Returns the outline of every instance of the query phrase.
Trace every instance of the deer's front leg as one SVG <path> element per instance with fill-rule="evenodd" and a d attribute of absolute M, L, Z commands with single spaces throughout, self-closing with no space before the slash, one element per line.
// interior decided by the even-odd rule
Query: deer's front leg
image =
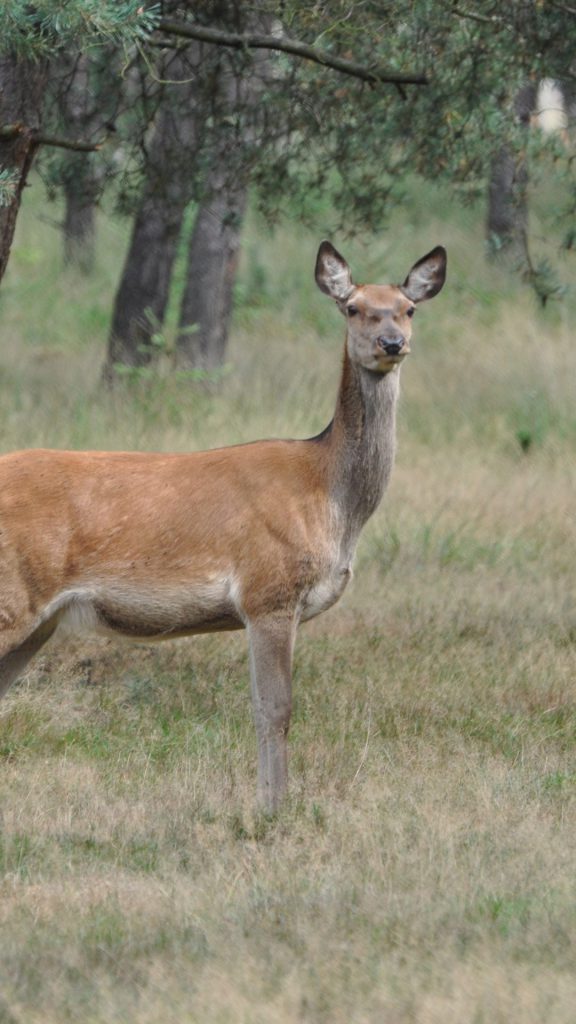
<path fill-rule="evenodd" d="M 258 786 L 259 800 L 268 812 L 276 812 L 287 789 L 287 736 L 289 728 L 291 711 L 291 683 L 292 657 L 296 627 L 295 614 L 279 613 L 250 622 L 248 627 L 250 654 L 251 686 L 254 718 L 258 744 Z"/>

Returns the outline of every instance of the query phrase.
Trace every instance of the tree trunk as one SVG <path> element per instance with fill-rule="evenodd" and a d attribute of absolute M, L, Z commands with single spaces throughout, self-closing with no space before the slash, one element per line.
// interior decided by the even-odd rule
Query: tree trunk
<path fill-rule="evenodd" d="M 83 274 L 90 274 L 93 269 L 95 256 L 95 199 L 91 187 L 92 182 L 81 175 L 76 182 L 66 182 L 64 186 L 65 206 L 65 212 L 63 228 L 64 242 L 64 264 L 77 267 Z"/>
<path fill-rule="evenodd" d="M 574 131 L 576 123 L 576 84 L 571 80 L 563 80 L 556 82 L 559 88 L 562 96 L 567 123 L 565 130 L 566 141 L 573 140 L 575 132 Z"/>
<path fill-rule="evenodd" d="M 189 245 L 186 279 L 181 305 L 176 351 L 177 365 L 183 368 L 216 369 L 224 363 L 233 305 L 233 290 L 237 271 L 241 232 L 247 199 L 247 175 L 234 170 L 233 159 L 246 152 L 254 144 L 254 131 L 252 118 L 269 73 L 269 61 L 265 54 L 253 55 L 250 75 L 243 77 L 233 65 L 221 64 L 216 85 L 220 106 L 219 121 L 221 127 L 212 152 L 211 172 L 206 183 L 206 197 L 200 205 Z M 246 25 L 257 30 L 269 31 L 271 26 L 270 15 L 253 10 L 241 13 Z M 234 121 L 239 104 L 243 114 L 231 136 L 226 123 Z"/>
<path fill-rule="evenodd" d="M 487 237 L 494 255 L 502 253 L 514 260 L 522 260 L 525 251 L 528 223 L 527 191 L 529 179 L 527 161 L 524 153 L 516 154 L 506 147 L 502 147 L 493 157 L 489 185 L 487 225 Z M 536 98 L 536 85 L 529 83 L 520 89 L 514 101 L 514 117 L 528 130 Z"/>
<path fill-rule="evenodd" d="M 116 366 L 142 367 L 148 365 L 155 355 L 153 337 L 163 323 L 169 292 L 171 274 L 186 200 L 178 202 L 174 196 L 161 198 L 149 194 L 142 204 L 136 217 L 130 246 L 115 301 L 107 361 L 104 371 L 105 379 L 110 382 L 116 374 Z"/>
<path fill-rule="evenodd" d="M 178 367 L 210 369 L 221 366 L 224 361 L 233 303 L 233 290 L 237 269 L 242 221 L 246 204 L 246 189 L 221 182 L 219 189 L 200 205 L 189 244 L 187 274 L 182 300 L 176 353 Z"/>
<path fill-rule="evenodd" d="M 48 64 L 45 60 L 27 61 L 13 54 L 0 55 L 0 128 L 16 127 L 18 131 L 13 136 L 0 135 L 0 184 L 3 188 L 4 201 L 0 208 L 0 281 L 6 270 L 22 194 L 37 147 L 34 136 L 41 123 L 43 100 L 48 74 Z"/>
<path fill-rule="evenodd" d="M 243 164 L 239 156 L 251 139 L 245 121 L 262 88 L 260 80 L 268 62 L 262 57 L 251 58 L 251 76 L 246 80 L 243 59 L 199 45 L 185 49 L 165 76 L 164 94 L 150 151 L 143 197 L 135 222 L 132 240 L 115 304 L 104 378 L 109 383 L 116 377 L 119 364 L 138 368 L 149 365 L 157 351 L 153 337 L 162 325 L 169 295 L 170 280 L 184 210 L 195 190 L 194 174 L 203 173 L 203 194 L 208 198 L 202 203 L 190 245 L 190 263 L 184 295 L 176 357 L 181 366 L 216 366 L 222 362 L 227 338 L 240 225 L 244 211 L 246 181 L 240 181 L 234 167 Z M 186 328 L 197 323 L 199 328 L 197 337 Z M 178 74 L 178 59 L 186 60 Z M 241 15 L 240 5 L 232 13 Z M 171 84 L 177 78 L 181 84 Z"/>
<path fill-rule="evenodd" d="M 95 247 L 95 206 L 99 188 L 99 173 L 97 167 L 97 154 L 66 154 L 61 173 L 65 203 L 63 230 L 64 264 L 76 266 L 81 272 L 88 274 L 93 270 Z M 98 95 L 91 86 L 90 75 L 90 57 L 86 54 L 74 55 L 68 54 L 62 58 L 60 70 L 63 82 L 59 95 L 60 112 L 71 138 L 90 138 L 95 124 L 99 124 L 102 118 Z"/>
<path fill-rule="evenodd" d="M 504 252 L 515 257 L 521 251 L 526 235 L 528 216 L 526 193 L 528 182 L 527 168 L 524 161 L 518 162 L 505 146 L 492 159 L 489 187 L 487 227 L 488 239 L 494 255 Z"/>
<path fill-rule="evenodd" d="M 118 377 L 118 366 L 145 367 L 151 363 L 158 351 L 154 336 L 162 326 L 168 300 L 172 269 L 185 208 L 190 199 L 191 184 L 186 155 L 195 144 L 197 136 L 194 97 L 194 78 L 189 76 L 183 84 L 165 86 L 148 155 L 146 178 L 141 202 L 136 214 L 131 241 L 115 300 L 107 356 L 103 372 L 104 381 L 111 384 Z M 179 76 L 172 65 L 169 76 L 174 79 Z"/>

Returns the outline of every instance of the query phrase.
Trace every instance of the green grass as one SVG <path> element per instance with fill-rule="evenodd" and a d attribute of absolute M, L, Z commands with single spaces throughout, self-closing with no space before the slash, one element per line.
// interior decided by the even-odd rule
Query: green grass
<path fill-rule="evenodd" d="M 481 211 L 453 209 L 450 198 L 411 186 L 411 206 L 394 214 L 385 237 L 347 243 L 336 238 L 360 279 L 400 279 L 412 262 L 440 241 L 449 247 L 450 279 L 442 297 L 417 313 L 414 354 L 404 370 L 398 461 L 388 496 L 361 539 L 353 582 L 340 605 L 300 631 L 295 659 L 290 800 L 276 820 L 262 817 L 254 807 L 256 747 L 250 715 L 245 637 L 232 635 L 133 648 L 87 638 L 50 643 L 0 707 L 0 1022 L 177 1022 L 277 1024 L 572 1024 L 576 1002 L 576 772 L 576 457 L 574 296 L 543 314 L 517 281 L 483 260 Z M 39 445 L 183 450 L 267 436 L 307 436 L 324 426 L 332 412 L 344 325 L 311 280 L 318 239 L 287 226 L 272 235 L 253 219 L 247 230 L 229 364 L 219 386 L 208 392 L 171 377 L 165 364 L 157 377 L 109 397 L 98 386 L 112 295 L 126 243 L 126 227 L 101 217 L 97 272 L 88 281 L 60 267 L 58 234 L 45 220 L 36 185 L 28 199 L 0 305 L 0 448 Z"/>

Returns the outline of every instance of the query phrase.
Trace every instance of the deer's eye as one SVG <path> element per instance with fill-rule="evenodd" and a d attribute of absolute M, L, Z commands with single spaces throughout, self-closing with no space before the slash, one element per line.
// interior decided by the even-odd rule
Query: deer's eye
<path fill-rule="evenodd" d="M 351 317 L 355 316 L 358 312 L 358 308 L 357 307 L 353 305 L 349 305 L 346 310 L 348 316 Z"/>
<path fill-rule="evenodd" d="M 415 312 L 415 307 L 412 307 L 407 310 L 406 311 L 406 315 L 410 318 L 412 318 Z"/>

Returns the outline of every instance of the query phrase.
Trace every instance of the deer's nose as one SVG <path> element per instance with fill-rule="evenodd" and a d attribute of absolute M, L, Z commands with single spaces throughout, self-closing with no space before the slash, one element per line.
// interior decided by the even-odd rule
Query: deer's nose
<path fill-rule="evenodd" d="M 387 335 L 379 337 L 377 341 L 380 348 L 388 355 L 395 355 L 399 354 L 404 344 L 404 337 L 401 335 L 397 335 L 389 336 Z"/>

